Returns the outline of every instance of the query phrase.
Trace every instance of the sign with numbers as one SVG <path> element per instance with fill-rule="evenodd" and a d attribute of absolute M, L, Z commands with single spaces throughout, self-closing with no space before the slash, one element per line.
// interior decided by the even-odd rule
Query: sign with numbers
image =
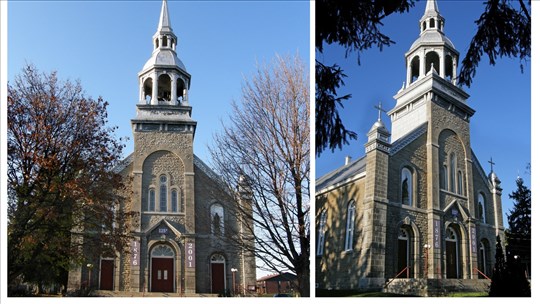
<path fill-rule="evenodd" d="M 440 248 L 440 233 L 441 235 L 440 228 L 440 220 L 435 220 L 434 223 L 434 247 L 436 248 Z"/>
<path fill-rule="evenodd" d="M 193 243 L 186 243 L 185 249 L 186 253 L 185 252 L 186 262 L 186 268 L 195 268 L 195 244 Z"/>
<path fill-rule="evenodd" d="M 140 258 L 140 243 L 137 241 L 132 241 L 131 244 L 131 265 L 136 266 L 140 265 L 139 264 Z"/>
<path fill-rule="evenodd" d="M 476 229 L 471 227 L 471 247 L 473 248 L 471 248 L 473 253 L 476 253 Z"/>

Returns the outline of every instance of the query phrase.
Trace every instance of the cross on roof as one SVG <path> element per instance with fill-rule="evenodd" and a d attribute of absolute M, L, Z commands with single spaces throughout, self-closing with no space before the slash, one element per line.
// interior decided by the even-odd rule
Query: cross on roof
<path fill-rule="evenodd" d="M 382 108 L 382 102 L 379 102 L 378 106 L 374 106 L 376 110 L 377 108 L 378 112 L 378 121 L 381 121 L 381 111 L 386 113 L 387 111 Z"/>
<path fill-rule="evenodd" d="M 493 165 L 495 165 L 495 164 L 492 159 L 492 157 L 490 157 L 490 161 L 487 162 L 491 164 L 491 172 L 493 172 Z"/>

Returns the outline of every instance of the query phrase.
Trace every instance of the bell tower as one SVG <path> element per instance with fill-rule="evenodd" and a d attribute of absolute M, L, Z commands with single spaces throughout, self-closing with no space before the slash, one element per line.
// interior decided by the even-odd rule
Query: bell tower
<path fill-rule="evenodd" d="M 174 34 L 169 17 L 167 1 L 163 0 L 157 30 L 152 39 L 153 52 L 139 73 L 139 99 L 136 105 L 136 116 L 131 121 L 134 140 L 133 167 L 132 171 L 133 199 L 132 211 L 140 213 L 140 218 L 133 221 L 132 228 L 137 241 L 140 245 L 141 256 L 150 256 L 157 243 L 174 249 L 174 266 L 167 271 L 175 274 L 172 290 L 178 292 L 194 293 L 196 289 L 195 282 L 195 267 L 185 264 L 183 250 L 188 245 L 196 246 L 194 171 L 194 162 L 193 143 L 197 122 L 191 118 L 192 109 L 188 100 L 191 76 L 177 54 L 178 37 Z M 154 290 L 148 278 L 152 278 L 150 259 L 141 259 L 139 264 L 131 266 L 131 290 L 142 291 Z M 159 236 L 160 227 L 166 227 Z"/>
<path fill-rule="evenodd" d="M 457 65 L 459 58 L 459 53 L 449 38 L 444 34 L 445 20 L 439 11 L 436 0 L 427 0 L 424 13 L 419 22 L 420 35 L 405 54 L 406 78 L 402 87 L 394 97 L 396 103 L 393 109 L 388 112 L 392 123 L 392 143 L 406 141 L 409 135 L 422 128 L 427 128 L 425 158 L 427 208 L 427 234 L 424 239 L 424 245 L 431 251 L 425 265 L 427 278 L 437 278 L 445 273 L 446 264 L 441 258 L 445 236 L 443 228 L 449 225 L 460 228 L 460 237 L 466 241 L 476 230 L 474 219 L 476 215 L 473 173 L 473 155 L 470 144 L 470 119 L 476 111 L 468 105 L 469 95 L 457 85 Z M 476 265 L 476 254 L 469 248 L 463 258 L 468 266 L 460 269 L 460 277 L 470 278 L 472 274 L 472 265 Z M 456 215 L 457 210 L 467 210 L 468 213 L 458 214 L 462 217 Z M 453 218 L 458 218 L 454 223 L 448 221 Z"/>
<path fill-rule="evenodd" d="M 160 17 L 157 30 L 152 38 L 153 44 L 153 51 L 151 57 L 145 64 L 139 74 L 140 98 L 139 104 L 162 105 L 188 105 L 188 93 L 191 77 L 181 60 L 177 56 L 177 48 L 178 38 L 174 33 L 171 26 L 169 16 L 167 2 L 164 0 L 162 5 Z"/>

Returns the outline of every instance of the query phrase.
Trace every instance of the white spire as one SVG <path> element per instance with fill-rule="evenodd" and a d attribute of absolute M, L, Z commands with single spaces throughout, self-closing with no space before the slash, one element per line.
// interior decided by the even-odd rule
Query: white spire
<path fill-rule="evenodd" d="M 427 0 L 425 11 L 424 15 L 435 15 L 439 14 L 438 6 L 436 0 Z"/>
<path fill-rule="evenodd" d="M 165 31 L 171 31 L 172 33 L 172 29 L 170 25 L 170 21 L 169 17 L 167 1 L 163 0 L 162 4 L 161 13 L 157 30 L 162 32 Z"/>

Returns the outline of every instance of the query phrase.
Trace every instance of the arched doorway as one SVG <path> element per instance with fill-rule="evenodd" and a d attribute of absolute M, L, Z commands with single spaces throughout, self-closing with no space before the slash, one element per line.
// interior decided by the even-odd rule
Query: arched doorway
<path fill-rule="evenodd" d="M 225 267 L 226 263 L 225 262 L 225 258 L 220 254 L 213 254 L 210 259 L 211 281 L 211 293 L 222 293 L 225 289 Z"/>
<path fill-rule="evenodd" d="M 151 256 L 151 284 L 150 288 L 152 292 L 174 292 L 174 257 L 175 255 L 173 250 L 170 246 L 163 244 L 159 244 L 152 249 Z"/>
<path fill-rule="evenodd" d="M 486 248 L 483 241 L 481 241 L 479 246 L 478 257 L 478 268 L 482 273 L 486 274 L 486 268 L 487 270 L 486 263 Z M 478 276 L 479 279 L 484 279 L 485 277 L 479 273 Z"/>
<path fill-rule="evenodd" d="M 445 241 L 446 247 L 446 278 L 458 278 L 459 273 L 458 268 L 459 265 L 458 260 L 459 255 L 458 248 L 458 236 L 455 231 L 451 226 L 446 229 L 446 237 Z"/>
<path fill-rule="evenodd" d="M 410 274 L 411 269 L 403 271 L 406 267 L 409 267 L 410 255 L 410 236 L 408 231 L 403 227 L 401 227 L 399 232 L 398 239 L 398 267 L 397 271 L 402 273 L 397 277 L 402 278 L 407 278 Z"/>

